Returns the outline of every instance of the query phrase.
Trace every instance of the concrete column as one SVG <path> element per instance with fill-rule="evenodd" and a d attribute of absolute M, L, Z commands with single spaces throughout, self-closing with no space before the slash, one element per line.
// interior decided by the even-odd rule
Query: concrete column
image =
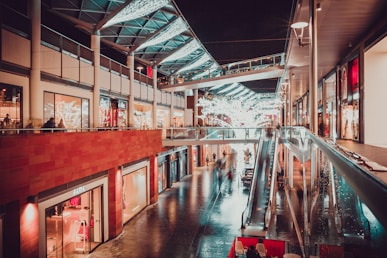
<path fill-rule="evenodd" d="M 152 68 L 153 86 L 153 107 L 152 112 L 153 128 L 156 129 L 157 127 L 157 89 L 158 91 L 157 82 L 157 67 L 155 64 Z"/>
<path fill-rule="evenodd" d="M 311 43 L 309 51 L 310 57 L 309 87 L 310 94 L 309 105 L 310 129 L 314 134 L 318 134 L 318 118 L 317 95 L 318 77 L 317 70 L 317 22 L 316 5 L 315 0 L 309 0 L 309 35 L 311 35 Z"/>
<path fill-rule="evenodd" d="M 364 42 L 362 42 L 359 47 L 359 79 L 359 101 L 358 105 L 359 119 L 359 126 L 358 130 L 359 136 L 359 143 L 364 144 L 364 132 L 365 128 L 364 121 L 365 114 L 364 109 L 364 74 L 365 76 L 364 67 L 365 67 L 364 62 L 364 57 L 365 47 Z"/>
<path fill-rule="evenodd" d="M 170 117 L 170 127 L 174 127 L 175 126 L 174 121 L 174 104 L 175 106 L 174 97 L 174 92 L 172 89 L 171 94 L 171 99 L 170 114 L 171 114 Z"/>
<path fill-rule="evenodd" d="M 29 1 L 30 5 L 29 6 L 31 14 L 31 71 L 29 93 L 29 101 L 30 117 L 35 127 L 39 127 L 46 121 L 43 121 L 44 117 L 43 108 L 44 105 L 43 100 L 43 90 L 40 84 L 41 78 L 41 0 L 35 0 L 33 1 Z"/>
<path fill-rule="evenodd" d="M 187 91 L 184 91 L 184 126 L 187 126 L 186 122 L 187 110 Z"/>
<path fill-rule="evenodd" d="M 294 158 L 293 154 L 289 149 L 288 154 L 289 157 L 288 162 L 288 175 L 289 187 L 291 190 L 294 186 L 294 181 L 293 174 L 294 176 L 293 166 L 293 162 Z"/>
<path fill-rule="evenodd" d="M 91 35 L 91 47 L 93 51 L 94 55 L 93 57 L 94 61 L 94 78 L 93 99 L 93 119 L 91 122 L 92 126 L 90 126 L 95 128 L 100 126 L 99 119 L 100 94 L 100 36 L 98 31 Z"/>
<path fill-rule="evenodd" d="M 289 126 L 293 126 L 293 115 L 292 94 L 292 89 L 291 91 L 293 81 L 293 77 L 292 74 L 289 78 L 288 93 L 288 104 L 289 120 Z"/>
<path fill-rule="evenodd" d="M 326 91 L 327 86 L 325 80 L 326 79 L 323 79 L 322 86 L 322 122 L 324 126 L 323 128 L 322 136 L 328 136 L 330 135 L 325 135 L 325 128 L 326 124 L 325 119 L 327 113 L 326 112 L 327 107 L 326 98 L 327 100 Z"/>
<path fill-rule="evenodd" d="M 127 56 L 127 65 L 129 68 L 129 72 L 130 86 L 128 104 L 128 126 L 130 127 L 134 127 L 134 68 L 135 70 L 134 63 L 134 55 L 132 52 L 131 54 Z"/>
<path fill-rule="evenodd" d="M 195 89 L 194 92 L 194 125 L 195 127 L 198 126 L 198 105 L 197 107 L 198 99 L 198 89 Z"/>

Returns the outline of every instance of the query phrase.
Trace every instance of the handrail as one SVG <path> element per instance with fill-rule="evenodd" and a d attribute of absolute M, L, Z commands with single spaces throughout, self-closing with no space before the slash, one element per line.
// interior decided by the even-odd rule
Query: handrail
<path fill-rule="evenodd" d="M 125 127 L 97 127 L 95 128 L 89 127 L 85 128 L 0 128 L 0 136 L 10 135 L 27 134 L 33 134 L 50 133 L 65 132 L 70 133 L 68 132 L 75 133 L 91 132 L 110 131 L 117 131 L 140 130 L 161 130 L 161 128 L 147 128 Z"/>
<path fill-rule="evenodd" d="M 285 61 L 285 53 L 279 53 L 277 54 L 269 55 L 240 61 L 232 63 L 222 65 L 221 68 L 217 68 L 209 70 L 204 70 L 201 72 L 191 75 L 191 77 L 177 78 L 166 78 L 162 81 L 162 85 L 173 85 L 177 83 L 193 81 L 222 76 L 244 72 L 255 71 L 264 69 L 270 67 L 284 65 Z M 161 84 L 161 81 L 158 83 Z"/>
<path fill-rule="evenodd" d="M 387 205 L 380 205 L 379 200 L 387 199 L 387 184 L 364 168 L 344 155 L 338 146 L 326 139 L 324 140 L 315 135 L 306 129 L 301 127 L 283 127 L 284 132 L 283 135 L 285 140 L 289 140 L 288 136 L 289 136 L 291 130 L 292 139 L 295 136 L 300 135 L 301 130 L 305 130 L 305 136 L 309 138 L 327 158 L 331 162 L 333 166 L 340 175 L 343 176 L 346 181 L 361 199 L 368 207 L 372 211 L 374 215 L 385 228 L 387 228 Z"/>

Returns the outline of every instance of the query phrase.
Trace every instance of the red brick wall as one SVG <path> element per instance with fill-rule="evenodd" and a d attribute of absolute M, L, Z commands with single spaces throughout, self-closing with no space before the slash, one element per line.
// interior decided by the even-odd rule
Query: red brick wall
<path fill-rule="evenodd" d="M 36 194 L 42 191 L 82 178 L 117 167 L 123 164 L 154 156 L 162 150 L 161 135 L 161 130 L 129 131 L 87 132 L 83 133 L 51 133 L 28 135 L 12 135 L 0 137 L 0 205 L 15 200 L 26 200 L 27 196 Z"/>
<path fill-rule="evenodd" d="M 40 192 L 89 176 L 102 171 L 108 171 L 109 225 L 109 237 L 116 237 L 122 230 L 122 189 L 118 186 L 122 185 L 122 175 L 117 175 L 123 171 L 118 170 L 119 166 L 146 158 L 150 158 L 150 199 L 152 203 L 157 201 L 157 153 L 162 151 L 161 130 L 154 130 L 134 131 L 113 131 L 78 133 L 50 133 L 27 135 L 8 135 L 0 137 L 0 205 L 15 203 L 20 206 L 11 210 L 7 209 L 4 222 L 8 220 L 11 216 L 20 222 L 20 231 L 13 228 L 4 227 L 4 236 L 16 235 L 7 245 L 16 247 L 10 257 L 36 257 L 38 252 L 38 227 L 37 204 L 27 204 L 27 196 L 36 195 Z"/>

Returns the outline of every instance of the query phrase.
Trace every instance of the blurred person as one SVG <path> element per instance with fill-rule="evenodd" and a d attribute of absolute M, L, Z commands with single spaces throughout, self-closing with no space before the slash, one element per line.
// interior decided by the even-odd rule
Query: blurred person
<path fill-rule="evenodd" d="M 60 121 L 57 126 L 57 128 L 60 128 L 65 129 L 65 125 L 64 124 L 63 119 L 60 119 Z M 67 131 L 65 130 L 58 130 L 61 131 Z"/>
<path fill-rule="evenodd" d="M 53 117 L 52 117 L 44 123 L 42 127 L 42 128 L 47 129 L 52 128 L 56 128 L 55 123 L 55 121 Z M 51 131 L 49 130 L 42 130 L 42 132 L 49 132 Z M 54 131 L 52 130 L 51 130 L 52 133 Z"/>

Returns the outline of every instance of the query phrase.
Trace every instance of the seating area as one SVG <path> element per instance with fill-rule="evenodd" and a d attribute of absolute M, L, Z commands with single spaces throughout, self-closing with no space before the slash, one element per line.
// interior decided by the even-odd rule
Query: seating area
<path fill-rule="evenodd" d="M 246 257 L 246 253 L 249 246 L 254 246 L 258 252 L 261 257 L 281 257 L 285 254 L 285 250 L 286 242 L 284 241 L 278 240 L 264 239 L 256 237 L 236 237 L 230 250 L 228 258 L 241 257 Z"/>

